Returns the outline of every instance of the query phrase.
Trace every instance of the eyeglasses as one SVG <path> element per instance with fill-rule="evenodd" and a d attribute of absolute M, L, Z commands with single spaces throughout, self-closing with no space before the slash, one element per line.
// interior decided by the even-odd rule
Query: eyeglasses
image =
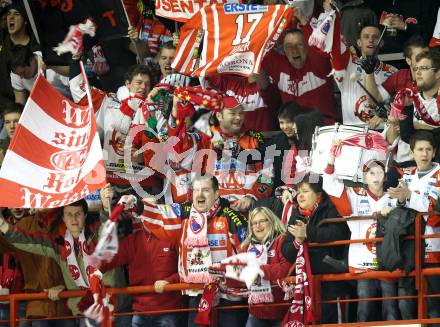
<path fill-rule="evenodd" d="M 264 220 L 255 221 L 251 223 L 252 228 L 253 227 L 257 227 L 255 226 L 266 224 L 268 223 L 268 219 L 264 219 Z"/>
<path fill-rule="evenodd" d="M 437 70 L 438 68 L 426 66 L 415 66 L 414 68 L 413 66 L 413 71 L 416 72 L 420 70 L 422 72 L 424 72 L 430 70 Z"/>

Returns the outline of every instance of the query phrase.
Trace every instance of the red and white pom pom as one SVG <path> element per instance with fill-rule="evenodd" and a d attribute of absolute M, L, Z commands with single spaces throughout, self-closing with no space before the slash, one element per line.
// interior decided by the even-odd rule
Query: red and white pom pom
<path fill-rule="evenodd" d="M 221 265 L 226 265 L 226 272 L 225 277 L 241 281 L 245 283 L 249 290 L 251 286 L 259 276 L 263 278 L 265 273 L 260 269 L 260 265 L 256 258 L 256 255 L 253 253 L 241 253 L 234 256 L 229 257 L 221 261 Z M 238 266 L 244 266 L 240 269 L 235 268 Z"/>
<path fill-rule="evenodd" d="M 81 54 L 83 51 L 83 35 L 86 34 L 91 36 L 91 37 L 95 36 L 96 28 L 95 24 L 91 19 L 87 19 L 82 23 L 75 25 L 70 26 L 69 31 L 62 43 L 59 43 L 58 46 L 53 48 L 59 56 L 60 55 L 69 52 L 74 56 Z"/>

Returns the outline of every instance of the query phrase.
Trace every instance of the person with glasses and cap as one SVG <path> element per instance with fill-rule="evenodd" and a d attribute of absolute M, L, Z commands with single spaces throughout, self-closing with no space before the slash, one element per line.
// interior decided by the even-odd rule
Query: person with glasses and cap
<path fill-rule="evenodd" d="M 341 216 L 370 216 L 376 213 L 386 214 L 396 206 L 396 200 L 391 199 L 383 187 L 386 175 L 384 163 L 377 160 L 371 160 L 364 164 L 363 171 L 363 179 L 364 185 L 360 187 L 345 187 L 343 183 L 335 173 L 335 165 L 336 157 L 333 150 L 323 176 L 323 187 L 336 207 Z M 349 246 L 348 266 L 351 272 L 364 272 L 378 269 L 375 244 L 354 243 Z M 363 298 L 397 296 L 397 285 L 396 281 L 368 279 L 359 279 L 357 283 L 357 294 L 359 299 Z M 370 219 L 347 221 L 351 231 L 351 239 L 364 239 L 375 238 L 376 230 L 376 220 Z M 382 305 L 382 320 L 396 320 L 400 319 L 398 304 L 396 300 L 383 300 Z M 359 322 L 363 322 L 373 320 L 374 302 L 370 301 L 363 301 L 358 303 L 357 318 Z M 334 146 L 340 146 L 341 140 L 334 140 Z"/>

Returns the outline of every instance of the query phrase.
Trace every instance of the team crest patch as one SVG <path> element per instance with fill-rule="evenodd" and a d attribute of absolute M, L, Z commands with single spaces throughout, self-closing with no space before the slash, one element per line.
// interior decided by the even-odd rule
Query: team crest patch
<path fill-rule="evenodd" d="M 203 298 L 200 301 L 198 309 L 201 312 L 207 311 L 209 308 L 209 304 L 207 300 Z"/>
<path fill-rule="evenodd" d="M 190 222 L 190 227 L 193 233 L 196 234 L 197 234 L 204 228 L 205 220 L 202 216 L 198 216 L 198 215 L 196 216 L 191 216 L 190 219 L 189 224 Z"/>
<path fill-rule="evenodd" d="M 223 230 L 225 226 L 224 222 L 223 221 L 219 221 L 214 224 L 214 228 L 217 230 Z"/>
<path fill-rule="evenodd" d="M 323 25 L 321 29 L 321 31 L 324 35 L 328 35 L 326 34 L 329 32 L 330 28 L 330 22 L 326 21 Z"/>
<path fill-rule="evenodd" d="M 275 257 L 276 253 L 275 254 L 275 250 L 271 249 L 273 250 L 268 251 L 268 257 Z"/>
<path fill-rule="evenodd" d="M 262 253 L 262 251 L 261 251 L 256 247 L 254 246 L 248 250 L 249 253 L 253 253 L 255 254 L 257 258 L 261 257 Z"/>

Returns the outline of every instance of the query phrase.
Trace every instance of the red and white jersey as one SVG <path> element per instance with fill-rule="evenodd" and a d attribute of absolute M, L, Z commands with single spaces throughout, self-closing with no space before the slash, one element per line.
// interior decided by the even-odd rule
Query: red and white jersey
<path fill-rule="evenodd" d="M 135 111 L 134 109 L 132 115 L 121 109 L 121 103 L 115 94 L 107 93 L 92 86 L 91 94 L 95 115 L 96 123 L 104 151 L 106 152 L 105 165 L 107 173 L 107 179 L 111 182 L 117 184 L 128 184 L 128 179 L 135 180 L 139 180 L 143 184 L 146 177 L 138 173 L 145 167 L 132 161 L 132 166 L 136 174 L 130 174 L 126 173 L 126 164 L 124 160 L 124 146 Z M 87 97 L 84 85 L 83 76 L 79 74 L 69 81 L 70 85 L 70 89 L 73 99 L 76 103 L 83 104 L 87 104 Z M 134 97 L 130 97 L 122 101 L 133 107 L 140 106 L 142 100 Z"/>
<path fill-rule="evenodd" d="M 431 119 L 436 122 L 440 122 L 440 95 L 434 98 L 428 99 L 424 99 L 420 92 L 416 95 L 419 100 L 421 105 L 423 105 L 426 110 L 427 115 Z M 434 125 L 424 120 L 417 110 L 414 104 L 414 109 L 413 122 L 422 125 L 432 128 L 438 128 L 440 125 Z"/>
<path fill-rule="evenodd" d="M 396 200 L 391 199 L 386 193 L 380 198 L 376 197 L 367 190 L 363 188 L 359 188 L 345 187 L 343 183 L 337 179 L 336 175 L 323 173 L 323 188 L 330 197 L 340 214 L 344 216 L 370 216 L 386 208 L 394 208 L 396 205 Z M 376 247 L 374 243 L 365 244 L 359 243 L 350 244 L 349 251 L 349 266 L 358 269 L 378 269 L 376 253 Z M 347 221 L 348 225 L 351 231 L 351 239 L 368 239 L 375 238 L 377 224 L 375 219 L 367 219 L 365 220 Z"/>
<path fill-rule="evenodd" d="M 265 54 L 271 49 L 293 15 L 293 9 L 285 5 L 266 5 L 229 3 L 222 5 L 212 5 L 204 7 L 198 12 L 182 27 L 180 41 L 176 53 L 175 59 L 172 66 L 177 71 L 187 75 L 206 76 L 222 73 L 229 73 L 245 76 L 259 72 L 260 65 Z M 201 43 L 203 47 L 199 63 L 195 56 Z M 198 62 L 198 68 L 195 67 Z"/>
<path fill-rule="evenodd" d="M 327 123 L 334 123 L 336 116 L 336 106 L 332 81 L 328 76 L 332 69 L 329 57 L 321 53 L 313 47 L 309 47 L 307 60 L 304 66 L 300 69 L 295 69 L 289 62 L 286 56 L 273 50 L 265 57 L 262 66 L 272 84 L 278 88 L 283 103 L 294 101 L 303 107 L 317 109 L 327 118 Z"/>
<path fill-rule="evenodd" d="M 347 65 L 342 80 L 338 79 L 335 79 L 341 92 L 342 112 L 343 124 L 352 125 L 365 125 L 369 118 L 368 113 L 370 108 L 365 91 L 355 81 L 351 80 L 352 76 L 356 75 L 361 84 L 365 85 L 365 73 L 360 64 L 359 58 L 352 56 Z M 378 89 L 383 99 L 386 100 L 389 96 L 388 92 L 382 87 L 382 83 L 386 81 L 397 69 L 390 65 L 380 62 L 375 70 L 374 75 Z"/>
<path fill-rule="evenodd" d="M 411 192 L 410 200 L 407 200 L 406 207 L 414 209 L 420 212 L 424 212 L 433 211 L 435 204 L 438 200 L 438 191 L 440 187 L 440 167 L 438 163 L 433 163 L 434 167 L 429 173 L 420 178 L 418 170 L 413 170 L 412 174 L 404 174 L 402 178 L 407 185 Z M 425 239 L 425 262 L 432 263 L 440 263 L 440 238 Z M 438 234 L 440 233 L 440 216 L 433 215 L 429 216 L 425 215 L 424 218 L 426 222 L 425 235 Z"/>

